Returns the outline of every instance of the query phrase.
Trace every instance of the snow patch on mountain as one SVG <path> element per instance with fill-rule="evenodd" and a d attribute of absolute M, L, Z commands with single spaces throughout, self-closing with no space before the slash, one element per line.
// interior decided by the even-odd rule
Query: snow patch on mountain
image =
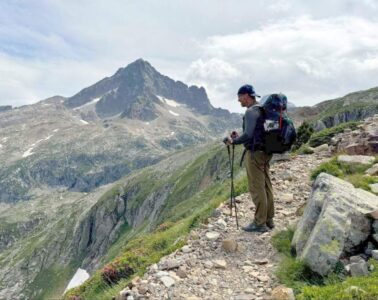
<path fill-rule="evenodd" d="M 168 99 L 162 96 L 156 95 L 157 96 L 159 100 L 168 105 L 172 107 L 177 107 L 182 106 L 174 100 L 170 99 Z"/>
<path fill-rule="evenodd" d="M 65 292 L 80 285 L 86 281 L 90 276 L 86 270 L 79 268 L 76 272 L 74 276 L 73 276 L 65 290 Z"/>
<path fill-rule="evenodd" d="M 169 113 L 175 116 L 179 116 L 179 114 L 174 112 L 170 110 L 169 109 Z"/>
<path fill-rule="evenodd" d="M 93 100 L 82 105 L 78 107 L 76 107 L 72 110 L 78 110 L 91 105 L 96 103 L 102 98 L 100 97 L 94 99 Z"/>
<path fill-rule="evenodd" d="M 27 151 L 26 151 L 23 153 L 22 157 L 25 158 L 33 154 L 32 151 L 34 147 L 29 148 Z"/>
<path fill-rule="evenodd" d="M 41 139 L 32 144 L 30 148 L 23 153 L 22 157 L 24 158 L 29 156 L 35 153 L 32 152 L 35 146 L 40 143 L 40 142 L 49 140 L 53 135 L 48 135 L 50 136 L 45 137 L 47 138 Z"/>
<path fill-rule="evenodd" d="M 81 122 L 86 125 L 89 124 L 89 123 L 84 120 L 80 119 L 80 123 Z"/>

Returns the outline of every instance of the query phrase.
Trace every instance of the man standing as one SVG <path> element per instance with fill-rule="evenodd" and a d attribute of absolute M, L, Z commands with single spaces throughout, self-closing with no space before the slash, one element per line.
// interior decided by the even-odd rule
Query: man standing
<path fill-rule="evenodd" d="M 269 162 L 272 156 L 265 153 L 263 139 L 264 134 L 263 113 L 261 108 L 255 98 L 259 96 L 255 92 L 253 86 L 246 84 L 241 87 L 238 91 L 238 100 L 242 107 L 246 107 L 247 109 L 243 118 L 243 134 L 235 139 L 229 137 L 227 143 L 228 145 L 232 144 L 236 145 L 240 144 L 244 144 L 245 149 L 246 167 L 249 191 L 256 208 L 253 222 L 242 228 L 248 232 L 265 232 L 269 229 L 275 228 L 273 220 L 274 214 L 273 191 L 269 171 Z"/>

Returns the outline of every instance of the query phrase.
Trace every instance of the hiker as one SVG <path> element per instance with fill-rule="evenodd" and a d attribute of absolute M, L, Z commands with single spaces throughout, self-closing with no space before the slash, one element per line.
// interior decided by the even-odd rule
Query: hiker
<path fill-rule="evenodd" d="M 238 137 L 232 136 L 227 138 L 227 145 L 235 145 L 244 144 L 245 149 L 243 155 L 245 155 L 245 162 L 247 174 L 249 191 L 256 208 L 254 219 L 250 224 L 242 228 L 244 230 L 248 232 L 264 232 L 274 228 L 274 224 L 273 220 L 274 214 L 273 191 L 269 171 L 269 162 L 272 158 L 272 154 L 266 154 L 264 151 L 263 137 L 264 139 L 264 126 L 263 113 L 261 107 L 255 99 L 260 96 L 255 93 L 253 86 L 246 84 L 241 87 L 238 91 L 238 100 L 242 107 L 247 107 L 243 120 L 243 134 Z"/>

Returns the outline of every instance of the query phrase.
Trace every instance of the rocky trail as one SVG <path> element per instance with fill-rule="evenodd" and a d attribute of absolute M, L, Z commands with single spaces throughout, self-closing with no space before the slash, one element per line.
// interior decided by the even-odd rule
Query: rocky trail
<path fill-rule="evenodd" d="M 274 270 L 279 261 L 279 257 L 271 243 L 272 234 L 284 228 L 298 219 L 297 210 L 303 207 L 311 191 L 311 184 L 308 176 L 314 168 L 326 159 L 328 151 L 311 155 L 298 156 L 288 161 L 279 161 L 274 163 L 271 168 L 275 197 L 275 206 L 276 210 L 275 221 L 276 229 L 262 234 L 244 232 L 242 229 L 237 230 L 234 216 L 230 217 L 230 210 L 226 202 L 215 210 L 208 223 L 192 231 L 187 241 L 187 245 L 173 253 L 161 259 L 159 263 L 151 266 L 143 278 L 137 278 L 133 280 L 132 288 L 125 288 L 117 298 L 130 300 L 137 299 L 177 299 L 181 300 L 220 299 L 246 300 L 251 299 L 271 299 L 272 290 L 279 285 L 274 275 Z M 254 206 L 248 193 L 237 197 L 238 207 L 239 224 L 243 226 L 253 220 Z"/>

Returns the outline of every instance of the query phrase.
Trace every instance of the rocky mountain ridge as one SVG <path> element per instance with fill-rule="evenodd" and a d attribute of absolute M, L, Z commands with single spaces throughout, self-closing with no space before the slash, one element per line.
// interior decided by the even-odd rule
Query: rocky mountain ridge
<path fill-rule="evenodd" d="M 227 110 L 216 109 L 212 106 L 203 87 L 189 86 L 179 81 L 175 81 L 161 74 L 146 61 L 139 59 L 124 68 L 120 68 L 113 76 L 105 78 L 93 85 L 84 89 L 75 95 L 65 100 L 65 106 L 72 109 L 77 109 L 82 106 L 92 103 L 95 105 L 95 112 L 98 117 L 102 118 L 111 117 L 119 114 L 121 118 L 141 119 L 139 120 L 150 121 L 157 118 L 158 114 L 154 105 L 161 105 L 162 98 L 169 99 L 173 99 L 180 105 L 186 105 L 197 113 L 204 114 L 216 114 L 222 116 L 228 116 Z"/>
<path fill-rule="evenodd" d="M 341 123 L 363 120 L 378 113 L 378 88 L 377 87 L 366 90 L 351 93 L 342 97 L 321 102 L 311 107 L 297 107 L 292 110 L 292 115 L 297 124 L 299 124 L 305 120 L 314 123 L 314 126 L 317 131 L 327 128 L 339 125 Z"/>

